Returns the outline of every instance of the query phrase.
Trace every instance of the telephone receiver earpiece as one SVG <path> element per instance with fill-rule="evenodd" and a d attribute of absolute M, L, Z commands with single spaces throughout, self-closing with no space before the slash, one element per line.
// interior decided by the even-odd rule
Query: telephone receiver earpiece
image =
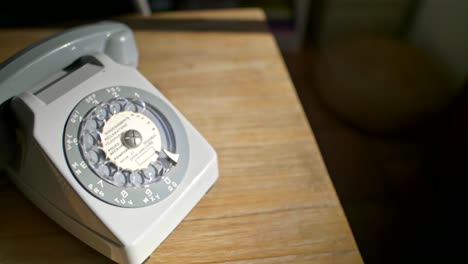
<path fill-rule="evenodd" d="M 32 88 L 39 82 L 60 71 L 82 57 L 94 53 L 103 53 L 119 64 L 136 67 L 138 63 L 138 52 L 132 31 L 126 25 L 116 22 L 102 22 L 94 24 L 75 28 L 50 37 L 19 52 L 8 59 L 0 65 L 0 171 L 12 159 L 17 148 L 13 126 L 9 112 L 8 101 L 13 97 L 27 91 L 36 92 Z"/>

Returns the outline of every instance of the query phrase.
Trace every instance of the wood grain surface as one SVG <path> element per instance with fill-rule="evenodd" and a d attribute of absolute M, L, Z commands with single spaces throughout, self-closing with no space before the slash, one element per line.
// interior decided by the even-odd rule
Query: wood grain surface
<path fill-rule="evenodd" d="M 202 133 L 219 153 L 220 178 L 212 189 L 153 254 L 148 263 L 341 263 L 360 263 L 362 260 L 318 148 L 279 51 L 271 34 L 266 29 L 263 12 L 255 9 L 166 13 L 143 19 L 130 17 L 121 19 L 134 28 L 140 54 L 139 69 L 186 117 Z M 0 263 L 106 263 L 111 262 L 75 238 L 50 220 L 22 195 L 7 179 L 0 177 L 0 201 L 2 201 L 0 223 Z M 0 61 L 4 60 L 22 48 L 61 29 L 4 29 L 0 30 Z M 160 28 L 150 29 L 159 21 L 191 19 L 203 22 L 203 26 L 173 28 L 167 31 Z M 245 32 L 239 29 L 233 30 L 231 22 L 225 31 L 219 20 L 246 21 L 263 25 Z M 217 25 L 210 27 L 210 19 L 214 19 Z"/>

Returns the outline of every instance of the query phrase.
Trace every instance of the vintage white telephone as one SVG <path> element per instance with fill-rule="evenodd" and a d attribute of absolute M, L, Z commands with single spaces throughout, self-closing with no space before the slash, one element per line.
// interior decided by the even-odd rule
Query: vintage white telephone
<path fill-rule="evenodd" d="M 106 256 L 120 263 L 142 263 L 183 219 L 215 182 L 218 176 L 217 156 L 214 150 L 207 142 L 158 90 L 137 71 L 138 53 L 131 30 L 123 24 L 112 22 L 104 22 L 69 30 L 38 43 L 15 55 L 0 66 L 0 168 L 8 173 L 13 181 L 24 194 L 51 218 L 75 236 Z"/>

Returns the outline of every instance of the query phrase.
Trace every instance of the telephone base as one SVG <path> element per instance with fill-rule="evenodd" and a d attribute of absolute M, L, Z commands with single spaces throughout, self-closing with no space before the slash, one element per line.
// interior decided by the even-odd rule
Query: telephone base
<path fill-rule="evenodd" d="M 23 194 L 43 212 L 63 228 L 94 249 L 116 262 L 126 264 L 134 264 L 145 263 L 151 258 L 151 254 L 154 250 L 175 228 L 206 193 L 214 184 L 218 177 L 217 161 L 215 158 L 203 173 L 193 181 L 193 185 L 171 208 L 167 213 L 161 226 L 152 228 L 136 243 L 132 245 L 120 245 L 106 238 L 83 225 L 55 206 L 18 177 L 17 175 L 9 175 L 12 182 L 21 190 Z"/>

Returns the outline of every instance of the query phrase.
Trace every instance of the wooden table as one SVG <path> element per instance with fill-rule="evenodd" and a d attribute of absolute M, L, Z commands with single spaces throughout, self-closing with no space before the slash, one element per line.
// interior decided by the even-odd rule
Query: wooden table
<path fill-rule="evenodd" d="M 219 157 L 220 177 L 213 188 L 159 248 L 155 250 L 148 263 L 213 263 L 217 262 L 246 263 L 358 263 L 362 260 L 316 143 L 277 46 L 264 23 L 265 16 L 259 9 L 188 12 L 158 14 L 145 20 L 129 17 L 122 19 L 134 29 L 140 52 L 139 70 L 167 96 L 217 150 Z M 107 259 L 76 239 L 50 220 L 21 194 L 4 176 L 0 181 L 0 197 L 2 212 L 0 219 L 0 263 L 108 263 Z M 0 60 L 2 61 L 22 48 L 61 29 L 37 29 L 0 30 Z"/>

